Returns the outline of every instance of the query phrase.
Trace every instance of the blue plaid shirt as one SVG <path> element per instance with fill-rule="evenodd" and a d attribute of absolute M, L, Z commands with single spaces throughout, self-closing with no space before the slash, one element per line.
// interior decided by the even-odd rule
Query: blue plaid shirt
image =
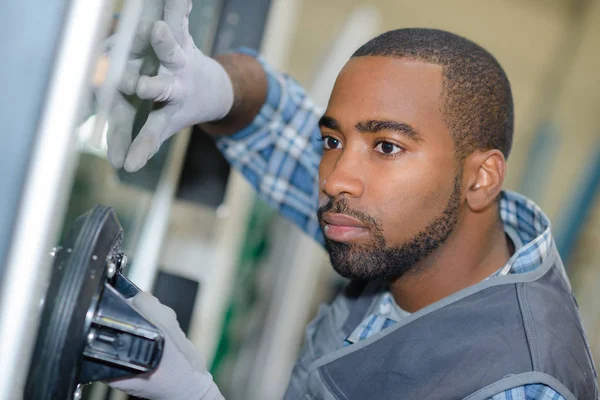
<path fill-rule="evenodd" d="M 289 77 L 274 70 L 258 56 L 266 72 L 268 83 L 267 99 L 259 114 L 249 126 L 229 137 L 222 137 L 217 140 L 217 145 L 229 162 L 245 176 L 263 199 L 320 243 L 324 242 L 316 215 L 318 200 L 318 168 L 323 150 L 318 122 L 323 112 L 308 98 L 304 89 Z M 507 233 L 515 242 L 517 250 L 507 264 L 498 274 L 528 272 L 539 266 L 548 255 L 552 240 L 549 221 L 533 202 L 517 194 L 504 192 L 501 201 L 501 214 Z M 348 344 L 365 339 L 397 321 L 402 314 L 389 294 L 384 294 L 373 314 L 369 315 L 346 340 Z M 489 400 L 565 400 L 562 396 L 550 387 L 542 384 L 531 384 L 514 388 L 495 395 Z M 257 56 L 254 52 L 242 48 L 242 53 Z"/>

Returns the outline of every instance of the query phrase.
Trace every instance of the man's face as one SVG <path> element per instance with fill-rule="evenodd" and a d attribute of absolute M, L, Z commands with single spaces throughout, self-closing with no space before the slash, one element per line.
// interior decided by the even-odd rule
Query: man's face
<path fill-rule="evenodd" d="M 355 57 L 348 62 L 338 77 L 325 114 L 320 123 L 325 148 L 320 167 L 319 221 L 324 233 L 332 265 L 343 276 L 354 279 L 396 278 L 440 246 L 454 229 L 461 203 L 461 168 L 457 168 L 454 144 L 442 116 L 442 67 L 437 65 L 390 57 Z"/>

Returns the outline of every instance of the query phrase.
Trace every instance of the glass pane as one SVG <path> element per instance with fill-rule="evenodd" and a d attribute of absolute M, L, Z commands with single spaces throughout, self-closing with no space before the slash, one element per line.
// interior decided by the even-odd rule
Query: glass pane
<path fill-rule="evenodd" d="M 85 120 L 79 129 L 79 162 L 75 175 L 74 183 L 70 193 L 68 207 L 64 223 L 64 230 L 68 229 L 75 218 L 99 203 L 113 207 L 117 213 L 125 233 L 124 249 L 127 254 L 134 255 L 139 237 L 155 190 L 165 165 L 170 146 L 170 141 L 164 144 L 156 155 L 139 172 L 129 173 L 122 169 L 117 171 L 111 166 L 106 157 L 106 140 L 107 126 L 103 126 L 99 149 L 95 144 L 99 121 L 98 115 L 102 106 L 102 89 L 111 83 L 110 69 L 111 63 L 115 62 L 116 57 L 111 52 L 102 54 L 96 63 L 92 86 L 93 95 L 92 104 Z M 203 0 L 194 2 L 194 7 L 190 19 L 199 15 L 199 24 L 204 28 L 194 30 L 196 44 L 206 46 L 206 39 L 213 36 L 212 30 L 216 29 L 216 22 L 211 24 L 206 21 L 218 21 L 219 0 Z M 129 32 L 133 34 L 136 30 L 126 24 L 131 22 L 127 15 L 128 1 L 120 0 L 115 2 L 104 41 L 113 40 L 117 33 Z M 140 120 L 140 107 L 149 111 L 148 104 L 140 106 L 138 98 L 138 114 L 135 119 Z M 109 113 L 107 117 L 109 125 L 113 115 Z M 121 34 L 121 40 L 127 40 L 126 36 Z"/>

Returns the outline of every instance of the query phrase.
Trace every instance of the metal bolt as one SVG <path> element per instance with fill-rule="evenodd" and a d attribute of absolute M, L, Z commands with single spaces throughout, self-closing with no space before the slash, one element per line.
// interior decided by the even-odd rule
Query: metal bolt
<path fill-rule="evenodd" d="M 113 278 L 116 273 L 117 269 L 116 265 L 114 262 L 110 262 L 107 267 L 107 275 L 108 279 L 109 279 Z"/>
<path fill-rule="evenodd" d="M 96 334 L 95 330 L 91 330 L 88 334 L 87 336 L 87 340 L 88 344 L 91 344 L 94 340 L 96 336 Z"/>
<path fill-rule="evenodd" d="M 128 260 L 127 256 L 123 254 L 122 257 L 121 264 L 120 262 L 120 266 L 123 270 L 125 268 L 128 262 Z"/>
<path fill-rule="evenodd" d="M 80 400 L 82 399 L 83 391 L 83 386 L 80 384 L 78 384 L 78 385 L 75 391 L 74 390 L 73 399 L 76 400 Z"/>
<path fill-rule="evenodd" d="M 50 253 L 51 256 L 54 257 L 56 256 L 57 252 L 61 250 L 61 247 L 59 246 L 57 247 L 53 247 Z"/>
<path fill-rule="evenodd" d="M 92 258 L 95 262 L 98 258 L 97 255 L 92 255 Z"/>

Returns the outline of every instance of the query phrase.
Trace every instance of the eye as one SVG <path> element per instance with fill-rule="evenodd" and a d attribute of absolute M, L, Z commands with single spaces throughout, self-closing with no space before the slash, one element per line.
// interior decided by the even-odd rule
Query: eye
<path fill-rule="evenodd" d="M 403 148 L 397 145 L 390 142 L 383 141 L 379 143 L 378 143 L 375 149 L 379 152 L 386 155 L 390 155 L 398 153 L 403 150 Z"/>
<path fill-rule="evenodd" d="M 330 136 L 323 136 L 322 138 L 324 149 L 328 150 L 341 148 L 341 142 L 337 139 L 334 138 Z"/>

